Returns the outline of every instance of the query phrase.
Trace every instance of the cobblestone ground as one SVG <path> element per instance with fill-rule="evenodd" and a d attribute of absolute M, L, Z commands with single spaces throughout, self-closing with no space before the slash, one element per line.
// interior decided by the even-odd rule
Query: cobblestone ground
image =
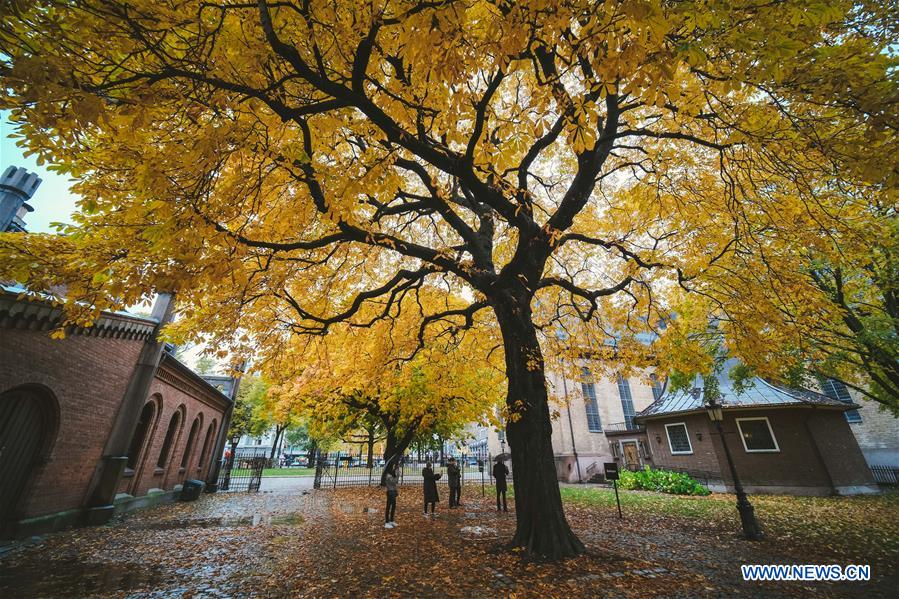
<path fill-rule="evenodd" d="M 728 523 L 642 513 L 620 521 L 613 507 L 568 506 L 569 520 L 590 551 L 585 556 L 555 564 L 528 561 L 502 547 L 514 530 L 514 514 L 499 514 L 481 495 L 463 497 L 462 509 L 443 509 L 434 520 L 421 516 L 417 489 L 401 489 L 396 530 L 383 529 L 382 492 L 377 489 L 343 489 L 314 492 L 284 484 L 264 493 L 204 495 L 199 501 L 161 506 L 120 517 L 108 525 L 62 532 L 19 545 L 0 556 L 0 597 L 236 597 L 281 596 L 318 597 L 403 596 L 426 597 L 662 596 L 666 597 L 801 596 L 894 597 L 899 584 L 894 564 L 874 564 L 875 581 L 864 584 L 743 583 L 739 578 L 740 563 L 848 563 L 844 558 L 810 550 L 775 539 L 750 544 L 737 538 Z"/>

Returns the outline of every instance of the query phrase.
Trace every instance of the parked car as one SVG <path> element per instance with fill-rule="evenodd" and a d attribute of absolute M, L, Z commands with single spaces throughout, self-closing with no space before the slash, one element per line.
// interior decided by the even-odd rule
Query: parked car
<path fill-rule="evenodd" d="M 306 467 L 308 464 L 308 457 L 295 457 L 289 466 L 298 467 Z"/>

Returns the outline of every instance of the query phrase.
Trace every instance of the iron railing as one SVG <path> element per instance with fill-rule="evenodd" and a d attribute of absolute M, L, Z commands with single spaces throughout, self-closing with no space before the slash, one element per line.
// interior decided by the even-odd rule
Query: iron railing
<path fill-rule="evenodd" d="M 384 465 L 382 459 L 373 459 L 370 466 L 366 454 L 341 453 L 340 452 L 320 456 L 317 463 L 314 484 L 315 488 L 327 488 L 380 485 Z M 447 454 L 441 459 L 435 459 L 432 463 L 433 472 L 442 476 L 436 481 L 438 485 L 448 486 L 448 478 L 446 466 L 450 457 L 454 457 L 461 471 L 461 483 L 463 487 L 468 484 L 492 484 L 492 472 L 493 462 L 489 454 L 483 455 L 459 454 L 451 455 Z M 424 481 L 422 472 L 426 466 L 426 460 L 418 460 L 411 456 L 405 456 L 401 461 L 397 472 L 399 485 L 422 485 Z M 505 463 L 510 472 L 509 480 L 511 483 L 511 461 L 507 459 Z"/>
<path fill-rule="evenodd" d="M 247 492 L 258 492 L 263 472 L 269 461 L 268 450 L 251 448 L 238 449 L 234 454 L 224 458 L 219 476 L 218 487 L 220 491 Z"/>
<path fill-rule="evenodd" d="M 619 422 L 621 423 L 616 423 L 605 425 L 604 430 L 606 432 L 641 432 L 645 431 L 645 427 L 631 422 Z"/>
<path fill-rule="evenodd" d="M 899 468 L 885 465 L 871 465 L 870 468 L 876 482 L 880 484 L 899 484 Z"/>

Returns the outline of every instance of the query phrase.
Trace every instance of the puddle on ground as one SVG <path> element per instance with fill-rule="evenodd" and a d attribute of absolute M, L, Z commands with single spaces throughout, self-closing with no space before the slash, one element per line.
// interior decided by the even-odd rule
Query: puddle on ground
<path fill-rule="evenodd" d="M 357 504 L 340 504 L 339 508 L 343 513 L 350 514 L 360 514 L 383 513 L 380 508 L 364 506 Z"/>
<path fill-rule="evenodd" d="M 47 560 L 15 565 L 7 565 L 0 562 L 0 595 L 7 597 L 83 597 L 94 594 L 106 597 L 116 591 L 126 591 L 145 586 L 158 584 L 163 578 L 158 568 L 150 568 L 136 564 L 87 563 L 73 560 Z"/>
<path fill-rule="evenodd" d="M 302 515 L 294 513 L 295 514 L 256 514 L 241 516 L 234 516 L 163 520 L 145 523 L 138 527 L 153 530 L 168 530 L 192 528 L 242 527 L 246 526 L 253 527 L 262 525 L 287 526 L 296 526 L 301 524 L 305 521 Z"/>

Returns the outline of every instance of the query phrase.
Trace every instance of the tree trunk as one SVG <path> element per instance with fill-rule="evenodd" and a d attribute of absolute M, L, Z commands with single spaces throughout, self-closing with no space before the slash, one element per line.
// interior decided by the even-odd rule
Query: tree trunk
<path fill-rule="evenodd" d="M 278 444 L 284 431 L 285 427 L 278 425 L 276 427 L 276 434 L 273 440 L 272 448 L 270 453 L 269 460 L 269 464 L 272 465 L 275 455 L 277 451 Z"/>
<path fill-rule="evenodd" d="M 367 452 L 367 468 L 371 469 L 373 466 L 373 458 L 374 436 L 374 430 L 372 429 L 368 431 Z"/>
<path fill-rule="evenodd" d="M 386 471 L 389 464 L 394 463 L 399 467 L 403 454 L 409 446 L 413 438 L 416 429 L 414 427 L 404 433 L 402 437 L 397 437 L 395 429 L 389 428 L 386 433 L 385 446 L 383 457 L 385 463 L 381 473 L 380 482 L 381 487 L 385 484 Z"/>
<path fill-rule="evenodd" d="M 317 442 L 312 441 L 308 447 L 307 460 L 307 467 L 316 467 Z"/>
<path fill-rule="evenodd" d="M 506 296 L 506 301 L 498 301 L 493 305 L 503 337 L 508 385 L 507 404 L 510 416 L 505 426 L 511 454 L 517 527 L 511 545 L 524 548 L 528 553 L 552 559 L 559 559 L 584 553 L 584 546 L 571 530 L 564 515 L 557 477 L 551 437 L 552 431 L 543 360 L 535 328 L 531 318 L 530 297 L 523 294 L 518 297 Z"/>

